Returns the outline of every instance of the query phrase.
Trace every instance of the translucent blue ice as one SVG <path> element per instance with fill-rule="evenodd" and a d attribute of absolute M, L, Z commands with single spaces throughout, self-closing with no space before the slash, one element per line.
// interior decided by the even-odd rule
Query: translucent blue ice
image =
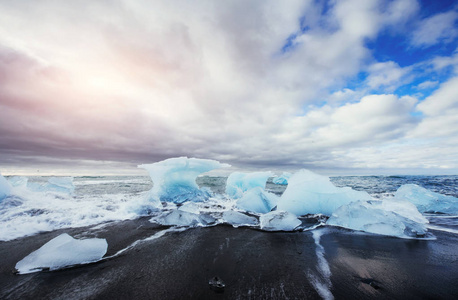
<path fill-rule="evenodd" d="M 9 182 L 0 174 L 0 201 L 1 201 L 8 196 L 11 192 L 11 186 Z"/>
<path fill-rule="evenodd" d="M 210 189 L 199 189 L 196 180 L 197 176 L 208 171 L 230 166 L 227 164 L 223 164 L 214 160 L 181 157 L 168 159 L 157 163 L 139 165 L 139 167 L 147 170 L 153 182 L 153 187 L 148 195 L 148 200 L 155 202 L 161 201 L 178 203 L 182 203 L 188 201 L 193 201 L 198 202 L 207 200 L 210 196 Z"/>
<path fill-rule="evenodd" d="M 291 176 L 293 174 L 286 172 L 285 172 L 280 176 L 276 177 L 272 180 L 274 184 L 285 185 L 289 184 L 288 183 L 288 180 Z"/>
<path fill-rule="evenodd" d="M 255 217 L 249 216 L 239 212 L 231 210 L 232 211 L 227 211 L 223 212 L 222 216 L 223 222 L 227 223 L 233 226 L 233 227 L 246 226 L 254 226 L 258 225 L 258 221 Z"/>
<path fill-rule="evenodd" d="M 226 185 L 226 194 L 230 197 L 234 199 L 241 198 L 245 192 L 253 188 L 258 187 L 265 189 L 267 179 L 272 176 L 272 172 L 256 172 L 250 173 L 234 172 L 228 177 Z"/>
<path fill-rule="evenodd" d="M 297 215 L 316 214 L 323 214 L 329 216 L 339 207 L 354 201 L 363 200 L 371 200 L 372 198 L 367 192 L 354 190 L 348 187 L 340 188 L 333 185 L 328 177 L 316 174 L 307 170 L 301 170 L 290 177 L 287 188 L 279 200 L 277 207 L 278 210 L 288 211 Z"/>
<path fill-rule="evenodd" d="M 453 197 L 436 193 L 414 184 L 405 184 L 398 189 L 395 194 L 395 198 L 401 200 L 405 200 L 409 201 L 415 205 L 419 211 L 423 212 L 446 213 L 454 214 L 458 214 L 458 198 Z"/>
<path fill-rule="evenodd" d="M 361 231 L 378 234 L 406 238 L 410 238 L 423 237 L 427 232 L 427 219 L 420 214 L 414 205 L 406 201 L 370 200 L 372 201 L 360 201 L 352 202 L 337 209 L 328 220 L 325 224 Z"/>
<path fill-rule="evenodd" d="M 42 184 L 35 182 L 27 182 L 27 188 L 35 192 L 55 192 L 59 193 L 72 194 L 75 189 L 73 182 L 73 177 L 50 177 L 46 183 Z"/>
<path fill-rule="evenodd" d="M 284 211 L 273 211 L 266 214 L 261 215 L 260 220 L 260 229 L 268 231 L 292 231 L 298 227 L 302 222 L 294 214 Z"/>
<path fill-rule="evenodd" d="M 173 226 L 184 226 L 188 227 L 205 226 L 215 223 L 217 220 L 209 215 L 203 214 L 198 214 L 190 212 L 177 209 L 173 211 L 166 215 L 162 215 L 158 217 L 153 218 L 149 221 L 158 223 L 162 225 Z"/>
<path fill-rule="evenodd" d="M 98 261 L 107 253 L 107 243 L 105 239 L 92 238 L 92 239 L 77 240 L 65 233 L 58 236 L 27 256 L 16 264 L 16 269 L 20 274 L 24 274 L 41 271 L 42 270 L 55 270 L 75 265 L 89 263 Z"/>
<path fill-rule="evenodd" d="M 28 182 L 28 178 L 27 177 L 19 176 L 13 176 L 8 179 L 8 180 L 10 184 L 14 187 L 26 187 Z"/>
<path fill-rule="evenodd" d="M 236 204 L 237 208 L 247 211 L 251 212 L 262 213 L 268 213 L 277 205 L 279 197 L 271 193 L 264 191 L 264 189 L 260 187 L 255 187 L 245 192 L 241 198 L 237 200 Z"/>

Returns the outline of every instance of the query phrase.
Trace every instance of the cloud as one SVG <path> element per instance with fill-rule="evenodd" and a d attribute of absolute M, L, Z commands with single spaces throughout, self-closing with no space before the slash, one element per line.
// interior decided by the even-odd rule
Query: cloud
<path fill-rule="evenodd" d="M 416 1 L 400 0 L 387 3 L 380 1 L 347 0 L 330 2 L 310 1 L 235 1 L 215 3 L 211 1 L 171 1 L 167 2 L 131 1 L 96 2 L 80 1 L 74 3 L 53 1 L 0 3 L 0 137 L 0 165 L 11 167 L 15 164 L 32 164 L 34 156 L 41 167 L 45 161 L 55 165 L 60 158 L 65 166 L 71 160 L 120 162 L 129 165 L 183 155 L 217 159 L 240 166 L 330 167 L 334 164 L 347 168 L 364 161 L 363 157 L 349 159 L 353 150 L 399 143 L 419 122 L 413 115 L 417 99 L 391 94 L 412 80 L 413 67 L 402 67 L 394 60 L 376 62 L 367 44 L 367 39 L 373 39 L 388 26 L 399 27 L 418 14 L 419 7 Z M 362 72 L 369 74 L 361 86 L 352 87 L 347 84 Z M 450 57 L 444 57 L 442 61 L 438 58 L 431 64 L 439 68 L 453 64 Z M 426 99 L 418 108 L 423 111 L 430 101 Z M 446 30 L 441 30 L 437 40 L 442 42 Z"/>
<path fill-rule="evenodd" d="M 367 85 L 371 89 L 378 89 L 382 88 L 388 92 L 392 92 L 398 87 L 405 84 L 407 82 L 412 79 L 409 73 L 411 68 L 408 67 L 402 68 L 396 63 L 392 61 L 387 62 L 375 63 L 369 66 L 368 69 L 369 74 L 366 80 Z"/>
<path fill-rule="evenodd" d="M 411 44 L 416 47 L 428 47 L 438 43 L 440 41 L 447 43 L 452 42 L 458 34 L 458 31 L 455 25 L 458 19 L 458 12 L 454 10 L 446 12 L 437 14 L 430 17 L 422 21 L 416 30 L 412 33 Z"/>
<path fill-rule="evenodd" d="M 421 90 L 426 89 L 432 88 L 436 87 L 439 83 L 438 81 L 432 81 L 428 80 L 426 81 L 425 81 L 417 85 L 417 88 Z"/>

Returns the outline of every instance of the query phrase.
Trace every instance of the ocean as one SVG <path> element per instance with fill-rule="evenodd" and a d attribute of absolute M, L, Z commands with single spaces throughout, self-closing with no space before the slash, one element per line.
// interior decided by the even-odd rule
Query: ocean
<path fill-rule="evenodd" d="M 57 191 L 39 192 L 32 192 L 30 187 L 43 186 L 50 177 L 35 177 L 23 178 L 29 187 L 21 186 L 24 182 L 18 184 L 16 195 L 0 202 L 0 240 L 5 241 L 35 234 L 40 232 L 102 224 L 107 222 L 120 221 L 148 215 L 148 212 L 139 212 L 136 206 L 145 199 L 145 194 L 154 186 L 149 176 L 82 176 L 73 178 L 74 190 L 70 193 Z M 341 177 L 331 177 L 331 182 L 338 187 L 350 187 L 355 190 L 367 192 L 376 199 L 391 198 L 399 187 L 406 184 L 415 184 L 434 192 L 449 196 L 458 197 L 458 176 L 343 176 Z M 215 211 L 221 211 L 234 204 L 232 200 L 224 197 L 227 177 L 218 177 L 200 176 L 195 180 L 200 187 L 209 187 L 213 193 L 212 202 Z M 458 231 L 458 217 L 453 215 L 433 214 L 425 214 L 431 224 L 436 225 L 445 230 Z M 280 197 L 288 186 L 274 184 L 271 177 L 267 181 L 265 190 Z M 6 177 L 11 181 L 19 179 Z"/>

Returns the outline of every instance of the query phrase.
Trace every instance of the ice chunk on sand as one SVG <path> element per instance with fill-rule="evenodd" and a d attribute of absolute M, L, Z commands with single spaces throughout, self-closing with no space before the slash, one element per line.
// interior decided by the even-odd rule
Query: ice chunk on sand
<path fill-rule="evenodd" d="M 373 200 L 369 201 L 357 201 L 342 206 L 336 210 L 325 224 L 378 234 L 404 238 L 419 237 L 423 237 L 427 232 L 426 224 L 428 223 L 427 219 L 422 216 L 411 203 L 405 201 L 399 202 L 383 200 Z"/>
<path fill-rule="evenodd" d="M 244 193 L 242 197 L 236 202 L 236 206 L 240 209 L 251 212 L 262 213 L 268 213 L 277 205 L 279 197 L 271 193 L 265 191 L 260 187 L 256 187 L 251 189 Z"/>
<path fill-rule="evenodd" d="M 0 174 L 0 201 L 7 197 L 11 192 L 11 186 L 9 182 Z"/>
<path fill-rule="evenodd" d="M 92 238 L 92 239 L 77 240 L 64 233 L 53 239 L 37 250 L 33 252 L 17 263 L 16 266 L 17 271 L 21 274 L 25 274 L 45 270 L 55 270 L 75 265 L 89 263 L 98 261 L 106 254 L 108 245 L 105 239 Z"/>
<path fill-rule="evenodd" d="M 316 174 L 307 170 L 301 170 L 289 178 L 288 186 L 278 202 L 277 209 L 291 212 L 297 215 L 314 214 L 323 214 L 329 216 L 339 207 L 354 201 L 361 200 L 371 200 L 372 198 L 367 192 L 354 190 L 348 187 L 340 188 L 333 185 L 328 177 Z"/>
<path fill-rule="evenodd" d="M 153 218 L 149 221 L 153 222 L 158 223 L 162 225 L 175 226 L 188 226 L 186 227 L 206 226 L 215 223 L 216 219 L 209 215 L 203 214 L 197 214 L 185 211 L 179 210 L 173 210 L 172 212 L 166 215 L 162 215 L 158 217 Z"/>
<path fill-rule="evenodd" d="M 242 197 L 243 193 L 253 188 L 258 187 L 265 189 L 267 179 L 272 176 L 272 172 L 268 171 L 269 172 L 257 172 L 249 173 L 235 172 L 231 173 L 227 180 L 226 187 L 226 194 L 233 199 L 237 199 Z"/>
<path fill-rule="evenodd" d="M 436 193 L 414 184 L 405 184 L 398 189 L 395 194 L 395 198 L 401 200 L 406 200 L 411 202 L 417 207 L 419 211 L 424 212 L 438 212 L 443 213 L 458 214 L 458 198 L 453 197 Z"/>
<path fill-rule="evenodd" d="M 272 180 L 274 184 L 282 185 L 286 185 L 288 184 L 288 180 L 292 175 L 291 173 L 287 172 L 282 172 L 284 173 L 280 176 L 273 178 L 273 180 Z"/>
<path fill-rule="evenodd" d="M 242 226 L 255 226 L 258 224 L 258 220 L 254 217 L 252 217 L 236 211 L 224 211 L 222 215 L 223 221 L 235 227 Z"/>
<path fill-rule="evenodd" d="M 272 211 L 272 212 L 265 214 L 260 217 L 260 229 L 268 231 L 292 231 L 298 227 L 302 222 L 294 214 L 284 211 Z"/>
<path fill-rule="evenodd" d="M 196 181 L 196 177 L 201 174 L 218 168 L 229 167 L 230 165 L 221 163 L 214 160 L 181 157 L 173 158 L 151 164 L 145 164 L 137 166 L 147 170 L 153 182 L 153 187 L 147 197 L 153 201 L 164 201 L 178 203 L 182 203 L 186 201 L 196 201 L 194 202 L 204 201 L 210 197 L 209 189 L 199 189 Z"/>

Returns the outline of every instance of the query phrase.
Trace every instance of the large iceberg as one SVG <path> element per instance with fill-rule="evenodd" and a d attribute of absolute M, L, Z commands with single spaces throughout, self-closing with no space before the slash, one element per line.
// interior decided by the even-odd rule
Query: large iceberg
<path fill-rule="evenodd" d="M 427 232 L 427 227 L 428 220 L 420 214 L 414 205 L 406 201 L 382 200 L 372 200 L 370 201 L 360 201 L 352 202 L 337 209 L 328 220 L 326 224 L 355 230 L 384 235 L 406 238 L 424 237 Z"/>
<path fill-rule="evenodd" d="M 9 182 L 0 174 L 0 201 L 7 197 L 11 192 L 11 186 Z"/>
<path fill-rule="evenodd" d="M 85 264 L 98 261 L 106 254 L 108 245 L 105 239 L 92 238 L 92 239 L 77 240 L 64 233 L 53 239 L 37 250 L 33 252 L 17 263 L 16 266 L 17 271 L 21 274 L 25 274 L 45 270 L 55 270 L 81 264 Z"/>
<path fill-rule="evenodd" d="M 354 190 L 349 187 L 340 188 L 333 185 L 328 177 L 316 174 L 307 170 L 301 170 L 290 177 L 287 188 L 279 200 L 277 207 L 278 210 L 288 211 L 296 215 L 317 214 L 323 214 L 329 216 L 338 208 L 351 202 L 361 200 L 371 200 L 372 198 L 367 192 Z"/>
<path fill-rule="evenodd" d="M 154 184 L 148 195 L 148 200 L 155 202 L 163 201 L 167 202 L 182 203 L 188 201 L 193 201 L 197 202 L 207 200 L 210 196 L 210 189 L 199 189 L 196 180 L 197 176 L 203 173 L 216 169 L 231 166 L 214 160 L 180 157 L 168 159 L 157 163 L 139 165 L 138 167 L 143 168 L 147 170 Z"/>
<path fill-rule="evenodd" d="M 398 189 L 395 194 L 395 198 L 401 200 L 406 200 L 411 202 L 417 207 L 419 211 L 424 212 L 444 213 L 457 214 L 458 212 L 458 199 L 454 197 L 440 194 L 436 193 L 414 184 L 405 184 Z"/>
<path fill-rule="evenodd" d="M 271 193 L 265 191 L 260 187 L 255 187 L 245 192 L 241 198 L 237 200 L 236 205 L 238 208 L 246 211 L 260 213 L 268 213 L 277 205 L 279 197 Z"/>
<path fill-rule="evenodd" d="M 259 188 L 265 189 L 267 179 L 272 176 L 272 172 L 268 171 L 269 172 L 257 172 L 249 173 L 235 172 L 231 173 L 227 180 L 226 187 L 226 194 L 233 199 L 237 199 L 242 197 L 245 192 L 256 187 L 261 187 Z"/>
<path fill-rule="evenodd" d="M 303 223 L 293 214 L 285 211 L 273 211 L 266 214 L 261 215 L 260 220 L 260 229 L 268 231 L 293 231 Z"/>
<path fill-rule="evenodd" d="M 283 185 L 287 185 L 288 183 L 289 178 L 293 175 L 292 174 L 288 172 L 283 172 L 283 174 L 272 179 L 272 181 L 274 184 Z"/>

